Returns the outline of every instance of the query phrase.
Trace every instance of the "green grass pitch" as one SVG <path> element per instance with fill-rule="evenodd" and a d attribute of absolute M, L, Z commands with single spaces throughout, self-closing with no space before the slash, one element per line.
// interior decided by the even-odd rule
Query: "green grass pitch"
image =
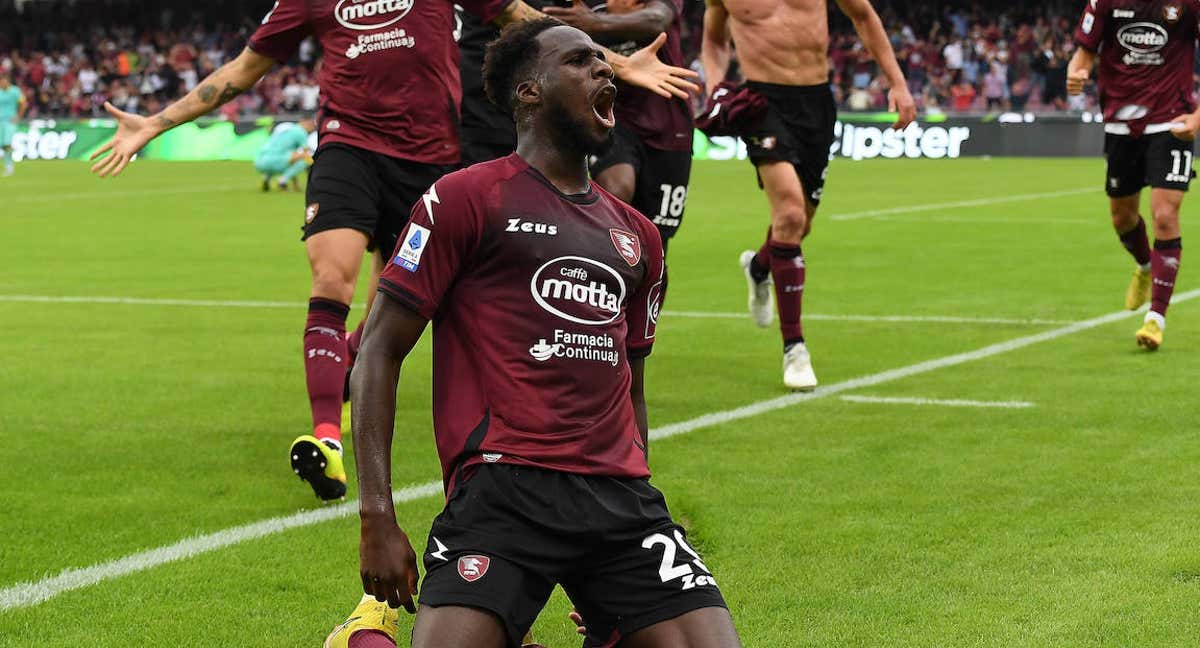
<path fill-rule="evenodd" d="M 1200 299 L 1174 305 L 1162 351 L 1145 354 L 1133 344 L 1138 315 L 923 371 L 888 372 L 1046 332 L 1119 311 L 1133 265 L 1109 229 L 1101 160 L 835 161 L 814 233 L 803 245 L 808 264 L 806 336 L 823 386 L 867 376 L 874 382 L 655 442 L 651 451 L 654 480 L 713 568 L 746 646 L 1191 646 L 1200 638 Z M 248 163 L 140 163 L 116 180 L 94 180 L 82 163 L 26 163 L 0 185 L 0 442 L 4 501 L 0 515 L 0 602 L 18 586 L 244 524 L 321 507 L 288 469 L 287 444 L 309 426 L 300 347 L 309 277 L 300 235 L 304 201 L 295 194 L 263 194 Z M 62 593 L 36 605 L 0 608 L 0 646 L 317 646 L 358 600 L 357 523 L 352 515 L 255 538 Z M 779 335 L 735 316 L 746 308 L 737 254 L 761 241 L 768 217 L 750 164 L 697 163 L 683 228 L 671 247 L 671 288 L 646 378 L 653 428 L 781 397 Z M 428 345 L 425 340 L 402 379 L 394 464 L 395 485 L 425 484 L 439 475 L 430 431 Z M 551 648 L 578 645 L 557 592 L 534 631 Z M 397 505 L 399 520 L 419 547 L 441 502 L 435 495 Z M 1026 402 L 1024 408 L 982 408 L 843 400 L 843 396 Z M 1200 286 L 1185 258 L 1178 293 Z M 161 303 L 173 299 L 237 303 L 204 306 Z M 1184 240 L 1197 238 L 1187 203 Z M 108 304 L 94 297 L 146 299 Z"/>

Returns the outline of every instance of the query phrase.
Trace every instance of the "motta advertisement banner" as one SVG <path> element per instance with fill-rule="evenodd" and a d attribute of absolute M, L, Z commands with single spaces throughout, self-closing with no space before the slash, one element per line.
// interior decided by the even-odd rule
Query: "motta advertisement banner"
<path fill-rule="evenodd" d="M 916 122 L 900 132 L 889 129 L 891 116 L 880 114 L 846 114 L 835 125 L 830 157 L 852 160 L 952 159 L 979 156 L 1044 157 L 1101 156 L 1103 145 L 1103 126 L 1090 115 L 1036 118 L 1032 115 L 1006 115 L 978 118 L 948 118 L 941 116 Z M 140 159 L 191 161 L 220 160 L 252 160 L 274 129 L 287 121 L 264 118 L 252 122 L 204 121 L 182 125 L 158 137 L 141 152 Z M 15 160 L 85 160 L 115 133 L 115 121 L 104 119 L 81 120 L 30 120 L 19 125 L 13 144 Z M 730 161 L 747 159 L 746 143 L 734 137 L 707 137 L 696 131 L 693 149 L 696 160 Z"/>

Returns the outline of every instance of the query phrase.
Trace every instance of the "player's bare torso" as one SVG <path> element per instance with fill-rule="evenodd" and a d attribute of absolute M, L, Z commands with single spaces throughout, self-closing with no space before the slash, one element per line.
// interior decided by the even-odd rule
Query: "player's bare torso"
<path fill-rule="evenodd" d="M 827 4 L 824 0 L 719 0 L 728 12 L 731 33 L 745 77 L 749 80 L 790 85 L 817 85 L 828 81 L 828 65 L 827 54 L 829 43 Z"/>

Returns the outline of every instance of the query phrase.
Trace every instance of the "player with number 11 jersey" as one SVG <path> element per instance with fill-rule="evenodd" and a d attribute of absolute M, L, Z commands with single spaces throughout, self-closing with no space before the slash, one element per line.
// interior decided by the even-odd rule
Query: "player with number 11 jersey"
<path fill-rule="evenodd" d="M 1139 346 L 1155 351 L 1163 341 L 1166 314 L 1180 266 L 1182 247 L 1179 224 L 1180 205 L 1192 179 L 1193 141 L 1200 128 L 1200 117 L 1193 100 L 1193 72 L 1200 18 L 1200 3 L 1195 0 L 1089 0 L 1074 36 L 1079 47 L 1068 66 L 1068 92 L 1080 93 L 1098 59 L 1100 100 L 1105 122 L 1106 192 L 1109 197 L 1112 223 L 1120 241 L 1137 263 L 1125 297 L 1126 308 L 1137 309 L 1149 299 L 1151 306 L 1134 338 Z M 1144 218 L 1139 214 L 1141 190 L 1150 186 L 1154 241 L 1151 249 Z"/>

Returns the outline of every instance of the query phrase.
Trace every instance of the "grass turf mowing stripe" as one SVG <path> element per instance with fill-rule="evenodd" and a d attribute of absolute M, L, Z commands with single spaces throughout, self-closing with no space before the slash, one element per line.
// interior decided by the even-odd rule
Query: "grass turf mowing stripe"
<path fill-rule="evenodd" d="M 232 300 L 216 300 L 89 296 L 0 295 L 0 302 L 135 305 L 202 307 L 278 308 L 307 308 L 307 303 L 278 301 Z M 1067 320 L 1028 318 L 1017 318 L 899 315 L 863 315 L 805 314 L 805 318 L 812 320 L 911 323 L 953 323 L 976 324 L 1025 325 L 1033 326 L 1070 324 Z M 730 319 L 744 319 L 749 316 L 745 313 L 697 311 L 668 311 L 662 313 L 668 317 Z"/>
<path fill-rule="evenodd" d="M 961 407 L 984 408 L 1003 408 L 1020 409 L 1035 407 L 1034 403 L 1023 401 L 987 401 L 952 399 L 936 399 L 905 397 L 885 397 L 858 395 L 842 395 L 839 400 L 858 403 L 881 404 L 900 404 L 925 406 Z"/>
<path fill-rule="evenodd" d="M 255 192 L 261 190 L 252 182 L 247 184 L 201 187 L 180 187 L 174 188 L 166 187 L 119 191 L 96 191 L 65 193 L 53 193 L 42 195 L 24 195 L 7 197 L 5 201 L 20 203 L 50 203 L 66 200 L 107 199 L 127 197 L 134 198 L 152 195 L 205 194 L 243 191 L 248 192 Z"/>
<path fill-rule="evenodd" d="M 69 569 L 36 582 L 19 583 L 0 590 L 0 611 L 33 606 L 61 594 L 187 558 L 294 528 L 312 525 L 353 514 L 358 505 L 356 500 L 338 505 L 269 519 L 183 540 L 173 544 L 80 569 Z M 650 437 L 656 440 L 688 433 L 699 429 L 752 417 L 807 401 L 946 368 L 1006 353 L 1132 317 L 1138 311 L 1120 311 L 1039 333 L 1017 338 L 978 349 L 857 378 L 819 388 L 813 392 L 783 396 L 720 412 L 716 412 L 651 430 Z M 400 489 L 393 494 L 393 501 L 400 503 L 433 496 L 443 491 L 439 480 Z M 1183 302 L 1200 296 L 1200 289 L 1176 295 L 1172 303 Z"/>
<path fill-rule="evenodd" d="M 932 203 L 917 205 L 859 211 L 831 215 L 829 219 L 841 221 L 855 220 L 869 217 L 935 211 L 960 207 L 967 207 L 984 206 L 1049 198 L 1073 196 L 1098 191 L 1093 187 L 1040 193 L 1022 194 L 937 203 Z"/>

